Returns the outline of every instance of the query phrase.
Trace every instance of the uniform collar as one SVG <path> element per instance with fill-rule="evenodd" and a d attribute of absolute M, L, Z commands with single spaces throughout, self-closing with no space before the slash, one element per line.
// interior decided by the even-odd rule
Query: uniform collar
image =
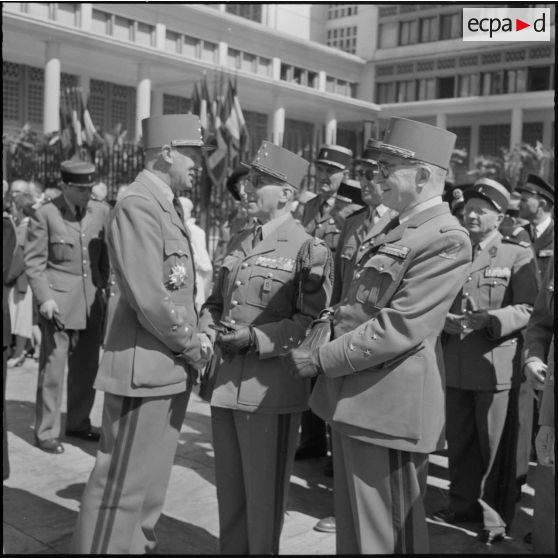
<path fill-rule="evenodd" d="M 550 215 L 548 215 L 542 222 L 538 224 L 534 227 L 536 234 L 536 238 L 539 238 L 546 230 L 550 225 L 552 220 Z"/>
<path fill-rule="evenodd" d="M 399 219 L 399 223 L 402 224 L 409 220 L 415 215 L 425 210 L 435 206 L 443 203 L 441 196 L 436 196 L 425 201 L 419 203 L 415 205 L 409 209 L 400 214 Z"/>
<path fill-rule="evenodd" d="M 480 242 L 479 241 L 478 245 L 482 251 L 483 250 L 491 243 L 494 238 L 498 233 L 498 229 L 495 229 L 492 233 Z"/>
<path fill-rule="evenodd" d="M 168 184 L 161 179 L 161 178 L 151 171 L 147 169 L 144 169 L 143 172 L 147 173 L 151 181 L 160 191 L 163 196 L 172 204 L 174 197 L 174 193 Z"/>
<path fill-rule="evenodd" d="M 273 233 L 290 218 L 293 216 L 288 212 L 275 218 L 262 225 L 262 239 L 264 239 L 268 236 Z"/>

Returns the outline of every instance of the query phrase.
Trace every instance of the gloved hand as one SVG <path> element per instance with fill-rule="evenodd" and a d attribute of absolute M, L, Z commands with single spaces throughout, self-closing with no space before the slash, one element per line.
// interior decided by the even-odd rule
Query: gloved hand
<path fill-rule="evenodd" d="M 217 339 L 217 343 L 220 345 L 223 353 L 231 355 L 238 354 L 246 354 L 251 348 L 255 347 L 256 341 L 255 335 L 252 328 L 249 326 L 242 326 L 227 334 L 220 333 Z"/>
<path fill-rule="evenodd" d="M 291 375 L 298 379 L 311 378 L 323 371 L 320 366 L 316 350 L 312 351 L 307 350 L 307 349 L 295 348 L 280 357 Z"/>
<path fill-rule="evenodd" d="M 198 371 L 203 370 L 212 357 L 214 352 L 212 343 L 208 336 L 204 333 L 196 333 L 199 343 L 200 347 L 199 354 L 199 359 L 194 362 L 190 362 L 191 366 Z"/>

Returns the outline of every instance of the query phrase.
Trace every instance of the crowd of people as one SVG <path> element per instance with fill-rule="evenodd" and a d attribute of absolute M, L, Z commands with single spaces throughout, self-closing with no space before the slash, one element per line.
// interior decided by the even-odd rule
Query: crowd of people
<path fill-rule="evenodd" d="M 231 175 L 226 186 L 237 203 L 214 259 L 207 254 L 205 232 L 194 223 L 192 202 L 179 194 L 192 188 L 205 145 L 196 115 L 164 115 L 142 120 L 144 167 L 132 184 L 120 187 L 114 208 L 105 202 L 106 186 L 97 182 L 93 163 L 63 161 L 59 191 L 46 193 L 36 183 L 4 183 L 4 347 L 4 391 L 7 366 L 17 367 L 29 356 L 39 357 L 34 437 L 41 451 L 63 454 L 62 433 L 98 444 L 95 464 L 84 491 L 70 552 L 78 554 L 147 553 L 156 548 L 155 526 L 161 514 L 179 436 L 193 385 L 210 405 L 221 553 L 228 554 L 277 554 L 294 460 L 327 456 L 325 474 L 333 477 L 333 514 L 318 521 L 317 530 L 336 533 L 336 551 L 341 554 L 425 553 L 429 552 L 425 506 L 429 453 L 447 451 L 450 485 L 447 507 L 434 513 L 432 520 L 478 528 L 478 540 L 490 546 L 508 537 L 533 451 L 537 458 L 533 528 L 528 535 L 535 553 L 554 553 L 554 267 L 554 185 L 532 174 L 512 192 L 506 183 L 483 177 L 464 189 L 448 189 L 448 170 L 456 136 L 447 130 L 408 119 L 392 118 L 383 139 L 369 139 L 359 158 L 342 145 L 323 144 L 315 161 L 316 196 L 302 190 L 310 162 L 282 147 L 265 140 L 250 164 Z M 96 389 L 104 392 L 101 430 L 93 428 L 89 419 Z M 66 421 L 60 419 L 66 367 L 68 371 Z M 4 420 L 4 479 L 10 473 Z"/>

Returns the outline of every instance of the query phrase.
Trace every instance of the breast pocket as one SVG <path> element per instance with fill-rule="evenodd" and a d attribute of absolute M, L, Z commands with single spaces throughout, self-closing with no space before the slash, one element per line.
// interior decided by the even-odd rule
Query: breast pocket
<path fill-rule="evenodd" d="M 190 269 L 189 252 L 186 240 L 170 238 L 164 238 L 164 269 L 165 281 L 168 282 L 173 276 L 173 287 L 178 288 L 186 281 L 190 274 Z"/>
<path fill-rule="evenodd" d="M 54 236 L 49 239 L 49 260 L 55 263 L 59 263 L 71 261 L 75 242 L 73 238 L 68 236 Z"/>
<path fill-rule="evenodd" d="M 481 299 L 488 300 L 489 308 L 496 308 L 500 307 L 504 299 L 509 283 L 509 278 L 499 277 L 486 277 L 482 276 L 479 281 L 479 288 L 481 291 Z"/>
<path fill-rule="evenodd" d="M 393 290 L 400 281 L 404 270 L 404 261 L 399 259 L 384 255 L 377 255 L 357 268 L 353 277 L 355 298 L 359 302 L 367 306 L 377 307 L 379 305 L 385 305 L 388 301 L 383 299 L 389 290 Z"/>
<path fill-rule="evenodd" d="M 247 304 L 258 307 L 278 310 L 284 308 L 291 309 L 292 293 L 292 288 L 291 273 L 280 270 L 254 267 L 249 280 L 247 299 Z"/>

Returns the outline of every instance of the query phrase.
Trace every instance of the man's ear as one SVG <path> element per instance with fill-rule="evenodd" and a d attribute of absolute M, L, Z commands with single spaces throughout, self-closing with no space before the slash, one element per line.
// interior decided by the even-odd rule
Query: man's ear
<path fill-rule="evenodd" d="M 163 145 L 161 148 L 161 157 L 165 162 L 169 164 L 169 165 L 173 163 L 173 158 L 172 149 L 170 145 Z"/>
<path fill-rule="evenodd" d="M 505 214 L 501 213 L 498 213 L 497 220 L 497 224 L 499 228 L 500 223 L 501 224 L 505 217 Z"/>
<path fill-rule="evenodd" d="M 418 187 L 422 187 L 430 181 L 432 176 L 432 170 L 428 166 L 424 165 L 419 165 L 417 170 L 416 177 L 416 184 Z"/>
<path fill-rule="evenodd" d="M 288 187 L 283 187 L 282 189 L 282 193 L 280 199 L 281 202 L 286 203 L 294 200 L 294 192 L 292 188 Z"/>

